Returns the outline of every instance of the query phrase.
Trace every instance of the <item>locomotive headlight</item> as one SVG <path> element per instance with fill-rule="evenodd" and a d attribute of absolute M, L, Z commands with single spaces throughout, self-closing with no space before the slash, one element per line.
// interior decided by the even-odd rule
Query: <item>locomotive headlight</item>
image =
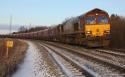
<path fill-rule="evenodd" d="M 105 30 L 104 33 L 110 33 L 110 30 Z"/>
<path fill-rule="evenodd" d="M 90 34 L 90 31 L 87 31 L 87 34 Z"/>
<path fill-rule="evenodd" d="M 86 31 L 86 34 L 91 34 L 91 31 Z"/>

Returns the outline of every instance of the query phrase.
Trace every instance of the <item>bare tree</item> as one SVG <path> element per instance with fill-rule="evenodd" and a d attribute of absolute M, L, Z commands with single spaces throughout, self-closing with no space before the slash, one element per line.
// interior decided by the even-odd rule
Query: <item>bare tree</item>
<path fill-rule="evenodd" d="M 124 41 L 125 37 L 125 17 L 120 16 L 116 15 L 112 14 L 114 15 L 111 15 L 111 20 L 110 18 L 111 22 L 111 45 L 110 43 L 111 47 L 114 47 L 117 48 L 115 47 L 120 48 L 125 48 L 125 39 Z"/>

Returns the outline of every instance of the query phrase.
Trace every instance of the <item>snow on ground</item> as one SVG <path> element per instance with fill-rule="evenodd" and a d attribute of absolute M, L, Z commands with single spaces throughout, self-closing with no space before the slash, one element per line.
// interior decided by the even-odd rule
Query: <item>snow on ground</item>
<path fill-rule="evenodd" d="M 102 77 L 124 77 L 122 75 L 120 76 L 119 73 L 119 72 L 111 70 L 111 68 L 109 71 L 109 67 L 105 67 L 105 66 L 100 64 L 97 62 L 91 61 L 86 58 L 85 59 L 83 55 L 83 57 L 77 56 L 76 55 L 61 49 L 50 45 L 48 46 L 50 47 L 56 51 L 60 51 L 58 52 L 64 55 L 71 60 L 81 66 L 87 68 L 91 70 L 91 72 L 93 72 L 94 73 L 95 71 L 95 76 L 97 72 L 97 74 L 97 75 L 99 74 L 100 75 L 101 75 L 101 76 Z M 100 77 L 99 76 L 96 77 Z"/>
<path fill-rule="evenodd" d="M 29 46 L 29 47 L 26 54 L 23 62 L 22 63 L 21 65 L 20 63 L 18 70 L 11 76 L 14 77 L 52 77 L 49 72 L 48 69 L 47 67 L 46 69 L 46 65 L 45 61 L 42 60 L 42 56 L 40 52 L 39 53 L 39 49 L 37 49 L 36 44 L 35 46 L 32 42 L 28 42 Z"/>
<path fill-rule="evenodd" d="M 50 49 L 45 46 L 41 44 L 41 46 L 42 46 L 48 50 L 48 51 L 53 57 L 59 65 L 64 72 L 68 77 L 74 77 L 74 74 L 68 69 L 69 68 L 64 65 L 66 64 L 62 62 L 64 62 L 62 58 L 63 57 L 61 57 L 54 52 L 50 50 Z"/>

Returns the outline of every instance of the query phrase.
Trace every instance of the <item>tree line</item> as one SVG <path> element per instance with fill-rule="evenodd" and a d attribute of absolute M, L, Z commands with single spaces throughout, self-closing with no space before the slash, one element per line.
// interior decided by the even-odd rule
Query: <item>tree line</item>
<path fill-rule="evenodd" d="M 20 27 L 18 32 L 13 32 L 16 33 L 22 33 L 33 32 L 43 30 L 49 28 L 46 26 L 38 26 L 29 28 L 29 29 L 24 26 L 22 26 Z"/>
<path fill-rule="evenodd" d="M 110 18 L 111 26 L 111 40 L 110 45 L 111 47 L 120 48 L 125 48 L 125 17 L 116 15 L 114 14 L 112 14 Z"/>

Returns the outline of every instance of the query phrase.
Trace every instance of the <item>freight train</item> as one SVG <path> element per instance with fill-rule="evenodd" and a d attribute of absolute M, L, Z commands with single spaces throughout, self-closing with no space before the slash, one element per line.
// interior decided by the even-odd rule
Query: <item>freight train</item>
<path fill-rule="evenodd" d="M 24 33 L 12 34 L 8 36 L 11 37 L 12 37 L 24 39 L 33 39 L 52 41 L 56 41 L 66 43 L 73 44 L 82 45 L 90 47 L 104 47 L 109 45 L 110 39 L 110 19 L 108 13 L 106 11 L 96 8 L 92 10 L 91 10 L 88 12 L 79 16 L 69 19 L 61 24 L 51 27 L 47 29 L 34 32 Z"/>

